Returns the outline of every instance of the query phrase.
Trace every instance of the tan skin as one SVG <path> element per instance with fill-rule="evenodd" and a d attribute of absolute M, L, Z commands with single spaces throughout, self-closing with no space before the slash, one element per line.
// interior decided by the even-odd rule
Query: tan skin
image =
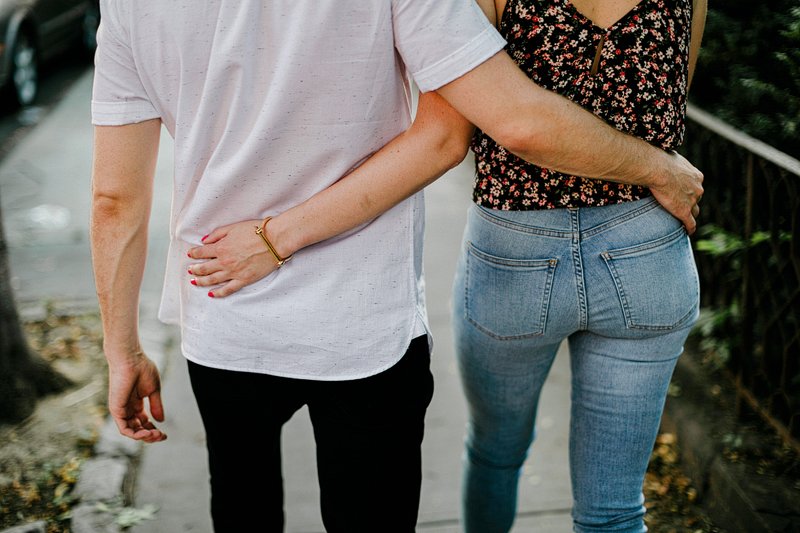
<path fill-rule="evenodd" d="M 697 203 L 703 191 L 702 174 L 681 156 L 662 151 L 614 129 L 572 103 L 533 84 L 503 51 L 463 76 L 432 93 L 421 94 L 415 123 L 352 173 L 300 205 L 276 216 L 267 226 L 268 237 L 283 257 L 368 222 L 444 174 L 465 157 L 474 122 L 512 152 L 538 165 L 573 174 L 648 186 L 660 203 L 692 232 L 696 226 Z M 121 433 L 136 440 L 154 443 L 167 438 L 152 422 L 164 420 L 158 371 L 142 351 L 138 337 L 138 297 L 146 250 L 146 238 L 160 128 L 158 119 L 141 123 L 116 127 L 96 127 L 93 172 L 92 246 L 96 282 L 104 327 L 104 347 L 109 364 L 109 409 Z M 250 219 L 211 231 L 203 245 L 191 249 L 190 275 L 198 287 L 211 288 L 215 298 L 224 297 L 272 273 L 277 265 L 253 229 L 262 219 Z M 483 0 L 478 3 L 493 22 L 504 4 Z M 603 3 L 583 1 L 582 5 Z"/>

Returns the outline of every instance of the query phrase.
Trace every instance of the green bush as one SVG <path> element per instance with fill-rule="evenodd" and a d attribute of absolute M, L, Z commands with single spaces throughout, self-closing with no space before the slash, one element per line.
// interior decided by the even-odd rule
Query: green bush
<path fill-rule="evenodd" d="M 755 2 L 748 0 L 711 0 L 704 39 L 690 100 L 724 120 L 769 144 L 800 159 L 800 2 L 796 0 L 766 0 Z"/>

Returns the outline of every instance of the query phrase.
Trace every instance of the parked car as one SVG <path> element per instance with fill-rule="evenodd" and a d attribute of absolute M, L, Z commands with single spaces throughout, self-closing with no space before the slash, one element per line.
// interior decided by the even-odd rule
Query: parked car
<path fill-rule="evenodd" d="M 70 50 L 92 51 L 96 45 L 96 34 L 100 16 L 98 0 L 0 0 L 0 86 L 7 97 L 13 99 L 17 105 L 26 106 L 34 102 L 39 86 L 39 71 L 42 64 Z"/>

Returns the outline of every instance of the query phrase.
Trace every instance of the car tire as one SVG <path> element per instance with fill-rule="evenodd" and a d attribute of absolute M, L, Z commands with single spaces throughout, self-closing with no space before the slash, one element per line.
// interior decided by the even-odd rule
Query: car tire
<path fill-rule="evenodd" d="M 39 87 L 39 70 L 38 51 L 34 40 L 28 31 L 21 29 L 11 49 L 11 63 L 8 87 L 16 104 L 22 107 L 30 105 L 35 101 Z"/>

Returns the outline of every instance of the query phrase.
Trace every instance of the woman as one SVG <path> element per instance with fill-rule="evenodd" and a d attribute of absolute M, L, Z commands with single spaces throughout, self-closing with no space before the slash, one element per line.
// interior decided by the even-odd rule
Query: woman
<path fill-rule="evenodd" d="M 519 472 L 533 439 L 539 395 L 561 341 L 569 341 L 572 375 L 570 462 L 574 504 L 574 531 L 646 531 L 641 489 L 673 368 L 698 311 L 699 283 L 686 230 L 658 204 L 646 188 L 577 177 L 526 163 L 478 130 L 473 138 L 477 176 L 454 291 L 454 319 L 458 358 L 470 414 L 466 447 L 463 499 L 464 529 L 469 533 L 508 532 L 514 520 Z M 508 41 L 507 52 L 535 82 L 572 100 L 622 130 L 669 151 L 683 141 L 686 94 L 700 41 L 705 11 L 705 0 L 700 0 L 591 0 L 495 0 L 499 31 Z"/>

